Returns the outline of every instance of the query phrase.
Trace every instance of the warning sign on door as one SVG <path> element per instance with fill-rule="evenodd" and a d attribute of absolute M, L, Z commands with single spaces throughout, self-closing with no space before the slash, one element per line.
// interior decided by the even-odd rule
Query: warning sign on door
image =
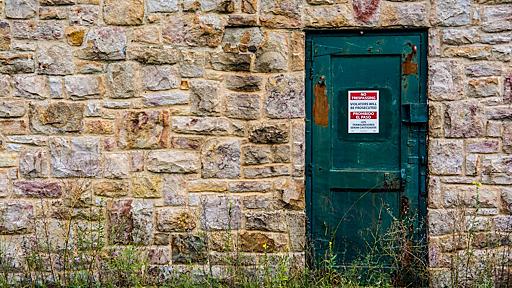
<path fill-rule="evenodd" d="M 348 91 L 348 133 L 355 134 L 375 133 L 379 133 L 379 91 L 375 90 L 369 90 L 365 91 Z"/>

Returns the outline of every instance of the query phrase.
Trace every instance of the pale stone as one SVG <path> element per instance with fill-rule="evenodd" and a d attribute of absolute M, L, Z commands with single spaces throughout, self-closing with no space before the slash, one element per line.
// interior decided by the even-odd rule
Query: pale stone
<path fill-rule="evenodd" d="M 238 178 L 240 174 L 241 157 L 240 144 L 239 140 L 219 140 L 215 139 L 207 142 L 204 145 L 202 153 L 202 174 L 203 178 Z"/>
<path fill-rule="evenodd" d="M 179 61 L 181 56 L 180 51 L 174 48 L 165 46 L 144 45 L 138 44 L 130 44 L 127 49 L 127 58 L 130 60 L 138 61 L 138 62 L 151 65 L 154 64 L 174 64 Z"/>
<path fill-rule="evenodd" d="M 5 15 L 9 18 L 25 19 L 30 18 L 36 16 L 37 10 L 37 0 L 5 0 Z"/>
<path fill-rule="evenodd" d="M 160 66 L 146 66 L 142 68 L 142 72 L 143 84 L 146 89 L 151 91 L 166 90 L 174 88 L 178 88 L 180 83 L 180 78 L 178 69 L 174 66 L 166 65 L 162 65 Z"/>
<path fill-rule="evenodd" d="M 471 97 L 491 97 L 500 96 L 501 86 L 500 88 L 499 78 L 491 78 L 472 79 L 468 81 L 467 95 Z"/>
<path fill-rule="evenodd" d="M 196 51 L 190 50 L 192 51 L 182 51 L 183 59 L 180 64 L 181 76 L 190 78 L 199 77 L 203 76 L 205 71 L 204 67 L 206 63 L 205 54 L 200 51 Z"/>
<path fill-rule="evenodd" d="M 203 229 L 208 230 L 214 230 L 237 229 L 241 228 L 241 204 L 239 198 L 224 196 L 209 195 L 201 197 L 202 216 L 201 219 Z"/>
<path fill-rule="evenodd" d="M 262 44 L 256 52 L 255 55 L 256 56 L 254 64 L 254 68 L 256 72 L 277 72 L 286 71 L 288 68 L 288 35 L 279 33 L 271 32 L 264 32 L 264 39 Z"/>
<path fill-rule="evenodd" d="M 162 33 L 163 35 L 164 42 L 175 45 L 185 45 L 216 48 L 221 43 L 226 23 L 225 19 L 219 15 L 209 13 L 204 15 L 197 15 L 191 14 L 178 17 L 169 18 L 167 22 L 164 24 Z"/>
<path fill-rule="evenodd" d="M 235 122 L 229 120 L 225 118 L 209 117 L 198 117 L 179 116 L 175 117 L 172 117 L 171 122 L 172 128 L 174 132 L 181 133 L 189 134 L 212 135 L 224 135 L 237 134 L 238 128 Z"/>
<path fill-rule="evenodd" d="M 21 39 L 34 40 L 58 40 L 64 38 L 64 29 L 62 23 L 55 20 L 36 21 L 33 20 L 29 21 L 12 21 L 11 31 L 13 38 Z"/>
<path fill-rule="evenodd" d="M 304 117 L 305 110 L 304 99 L 304 84 L 302 75 L 300 77 L 282 74 L 269 78 L 266 86 L 267 96 L 265 103 L 266 112 L 269 118 L 300 118 Z"/>
<path fill-rule="evenodd" d="M 305 181 L 302 179 L 295 179 L 291 180 L 287 179 L 277 179 L 274 185 L 276 190 L 280 193 L 281 199 L 289 209 L 302 210 L 305 208 Z"/>
<path fill-rule="evenodd" d="M 174 206 L 178 206 L 185 205 L 187 201 L 187 191 L 186 187 L 188 182 L 186 178 L 182 175 L 166 175 L 164 177 L 162 190 L 164 201 L 166 205 Z"/>
<path fill-rule="evenodd" d="M 464 161 L 463 146 L 463 142 L 460 140 L 444 140 L 436 139 L 430 141 L 429 146 L 429 169 L 432 174 L 439 175 L 460 175 L 462 172 L 462 166 Z"/>
<path fill-rule="evenodd" d="M 10 193 L 10 188 L 11 184 L 8 175 L 8 174 L 9 173 L 1 171 L 3 172 L 0 172 L 0 198 L 2 198 L 7 197 Z"/>
<path fill-rule="evenodd" d="M 465 70 L 467 75 L 473 77 L 480 77 L 497 76 L 501 75 L 502 71 L 501 68 L 497 66 L 490 63 L 483 62 L 483 63 L 476 62 L 466 66 L 466 70 Z"/>
<path fill-rule="evenodd" d="M 354 22 L 353 13 L 347 4 L 341 4 L 339 5 L 317 6 L 313 6 L 305 7 L 303 14 L 304 14 L 304 25 L 307 27 L 329 27 L 333 28 L 351 26 Z M 298 24 L 296 19 L 295 21 L 290 21 L 288 25 L 281 25 L 276 23 L 272 23 L 272 26 L 290 26 L 294 27 Z M 265 19 L 261 19 L 262 23 Z"/>
<path fill-rule="evenodd" d="M 230 192 L 234 192 L 238 193 L 240 192 L 244 193 L 249 192 L 255 192 L 264 193 L 272 191 L 273 187 L 272 183 L 273 182 L 260 180 L 256 181 L 250 181 L 242 180 L 240 181 L 230 181 L 228 184 L 227 190 Z"/>
<path fill-rule="evenodd" d="M 67 46 L 60 44 L 55 44 L 53 45 L 43 45 L 39 47 L 36 54 L 36 58 L 38 61 L 37 65 L 37 69 L 38 73 L 42 74 L 55 75 L 66 75 L 74 73 L 74 67 L 72 59 L 72 55 L 71 51 Z"/>
<path fill-rule="evenodd" d="M 50 98 L 55 99 L 63 99 L 64 97 L 64 90 L 63 79 L 62 77 L 54 76 L 50 76 L 48 79 L 49 82 Z"/>
<path fill-rule="evenodd" d="M 131 177 L 131 182 L 132 196 L 140 198 L 160 198 L 162 194 L 162 180 L 161 176 L 152 174 L 136 174 Z"/>
<path fill-rule="evenodd" d="M 7 202 L 0 202 L 0 234 L 23 234 L 28 233 L 33 231 L 34 227 L 34 213 L 32 204 L 30 202 L 22 201 L 12 201 Z"/>
<path fill-rule="evenodd" d="M 95 195 L 105 197 L 109 197 L 113 198 L 120 197 L 128 195 L 129 186 L 128 182 L 122 181 L 105 180 L 101 180 L 97 182 L 95 182 L 92 186 Z"/>
<path fill-rule="evenodd" d="M 0 74 L 0 98 L 3 97 L 7 97 L 11 96 L 13 88 L 12 81 L 12 77 L 8 75 Z M 0 69 L 1 71 L 1 67 Z"/>
<path fill-rule="evenodd" d="M 260 116 L 261 105 L 259 96 L 252 94 L 229 94 L 226 98 L 226 115 L 231 118 L 249 120 L 254 119 L 258 119 Z"/>
<path fill-rule="evenodd" d="M 483 114 L 477 101 L 469 100 L 467 101 L 463 101 L 451 102 L 446 105 L 445 116 L 445 135 L 449 137 L 460 137 L 465 138 L 482 136 L 485 132 L 485 124 L 481 116 Z"/>
<path fill-rule="evenodd" d="M 0 168 L 11 167 L 18 166 L 18 157 L 17 153 L 1 152 L 0 150 Z"/>
<path fill-rule="evenodd" d="M 116 179 L 123 178 L 128 178 L 129 174 L 129 159 L 128 154 L 124 153 L 104 153 L 103 156 L 103 177 L 108 178 L 112 178 Z"/>
<path fill-rule="evenodd" d="M 142 24 L 144 16 L 144 0 L 105 0 L 103 4 L 103 15 L 105 23 L 112 25 L 137 25 Z"/>
<path fill-rule="evenodd" d="M 247 28 L 226 28 L 224 36 L 222 42 L 221 46 L 225 52 L 254 52 L 261 46 L 264 39 L 264 35 L 260 28 L 254 27 Z M 268 37 L 268 33 L 266 36 Z"/>
<path fill-rule="evenodd" d="M 132 42 L 135 42 L 151 44 L 159 44 L 160 42 L 161 34 L 160 27 L 158 26 L 141 26 L 141 27 L 133 29 L 131 32 L 131 36 L 130 38 Z"/>
<path fill-rule="evenodd" d="M 178 1 L 176 0 L 148 0 L 147 2 L 147 6 L 148 12 L 177 12 L 179 8 L 178 7 Z"/>
<path fill-rule="evenodd" d="M 242 0 L 241 8 L 243 13 L 253 14 L 256 13 L 257 9 L 257 0 Z"/>
<path fill-rule="evenodd" d="M 497 140 L 489 139 L 485 139 L 483 140 L 468 140 L 466 146 L 466 151 L 470 153 L 495 153 L 499 152 L 500 148 L 500 142 Z"/>
<path fill-rule="evenodd" d="M 290 175 L 290 170 L 288 165 L 278 164 L 266 166 L 256 167 L 245 167 L 243 170 L 243 174 L 245 178 L 252 179 L 267 178 L 271 177 L 284 176 Z"/>
<path fill-rule="evenodd" d="M 192 93 L 192 98 L 193 110 L 195 114 L 202 115 L 212 115 L 219 114 L 221 110 L 219 92 L 219 83 L 215 81 L 207 80 L 190 80 L 190 86 Z"/>
<path fill-rule="evenodd" d="M 47 98 L 49 94 L 49 90 L 48 81 L 47 77 L 43 76 L 35 75 L 15 75 L 14 78 L 14 96 L 21 97 L 29 99 L 34 99 L 41 100 Z"/>
<path fill-rule="evenodd" d="M 480 34 L 477 28 L 472 29 L 464 28 L 448 28 L 443 30 L 443 36 L 442 34 L 443 43 L 451 45 L 458 45 L 469 44 L 477 42 L 480 40 Z"/>
<path fill-rule="evenodd" d="M 429 98 L 432 100 L 455 100 L 463 98 L 464 94 L 463 81 L 463 77 L 461 73 L 461 68 L 458 62 L 451 60 L 432 60 L 429 64 L 429 83 L 428 87 L 429 91 Z"/>
<path fill-rule="evenodd" d="M 176 150 L 169 150 L 167 151 L 152 151 L 148 153 L 147 158 L 147 169 L 152 172 L 163 173 L 193 173 L 197 172 L 200 168 L 200 162 L 198 154 L 193 152 L 188 152 Z"/>
<path fill-rule="evenodd" d="M 103 79 L 99 76 L 91 75 L 78 75 L 76 76 L 66 76 L 64 81 L 65 88 L 69 96 L 73 99 L 79 100 L 88 99 L 94 99 L 101 98 L 104 93 L 104 83 Z"/>
<path fill-rule="evenodd" d="M 190 101 L 190 96 L 188 93 L 181 91 L 170 91 L 168 92 L 160 92 L 148 94 L 144 94 L 143 99 L 144 105 L 151 107 L 163 106 L 188 104 Z"/>
<path fill-rule="evenodd" d="M 193 230 L 196 226 L 196 217 L 187 209 L 166 208 L 162 208 L 157 211 L 156 216 L 156 224 L 157 230 L 164 232 L 188 232 Z"/>
<path fill-rule="evenodd" d="M 512 7 L 509 5 L 501 5 L 497 6 L 484 6 L 482 12 L 482 24 L 481 26 L 483 31 L 488 32 L 496 32 L 512 30 L 512 18 L 511 20 L 512 12 Z"/>
<path fill-rule="evenodd" d="M 52 175 L 56 177 L 91 177 L 98 176 L 100 172 L 100 146 L 99 139 L 95 138 L 71 138 L 71 140 L 67 140 L 64 138 L 52 138 L 49 143 L 49 146 L 51 158 Z"/>
<path fill-rule="evenodd" d="M 301 1 L 297 0 L 262 0 L 259 5 L 260 13 L 260 20 L 263 25 L 267 27 L 276 28 L 298 28 L 301 24 Z M 310 15 L 310 13 L 305 13 L 305 15 Z"/>
<path fill-rule="evenodd" d="M 20 172 L 25 178 L 48 177 L 49 175 L 49 155 L 45 150 L 41 148 L 35 149 L 24 149 L 20 155 L 19 164 L 19 168 Z"/>
<path fill-rule="evenodd" d="M 39 10 L 39 18 L 42 20 L 63 20 L 68 18 L 68 9 L 65 7 L 40 7 Z"/>
<path fill-rule="evenodd" d="M 445 48 L 443 52 L 444 56 L 449 57 L 460 57 L 467 58 L 473 60 L 489 60 L 491 57 L 492 48 L 490 46 L 478 45 L 469 45 L 465 46 L 452 46 Z"/>
<path fill-rule="evenodd" d="M 107 70 L 107 78 L 108 84 L 109 97 L 114 98 L 129 98 L 138 96 L 137 93 L 137 84 L 139 80 L 139 67 L 136 63 L 130 62 L 124 62 L 120 63 L 113 63 L 108 65 Z"/>
<path fill-rule="evenodd" d="M 96 5 L 76 5 L 71 8 L 69 14 L 69 21 L 71 25 L 92 26 L 97 24 L 99 19 L 100 12 L 100 8 Z"/>
<path fill-rule="evenodd" d="M 21 101 L 13 100 L 9 101 L 0 101 L 0 118 L 22 117 L 26 114 L 27 109 L 25 108 L 26 106 L 25 102 Z"/>
<path fill-rule="evenodd" d="M 118 145 L 123 148 L 133 149 L 136 148 L 164 148 L 168 145 L 169 131 L 169 115 L 168 111 L 128 111 L 121 113 L 117 120 L 118 126 Z"/>
<path fill-rule="evenodd" d="M 35 132 L 47 134 L 57 134 L 71 132 L 78 132 L 82 130 L 82 125 L 84 106 L 83 104 L 63 102 L 53 102 L 49 104 L 30 104 L 29 114 L 31 130 Z"/>
<path fill-rule="evenodd" d="M 433 2 L 432 10 L 433 8 L 432 20 L 433 24 L 444 26 L 461 26 L 465 25 L 470 24 L 471 18 L 471 0 L 437 0 Z"/>
<path fill-rule="evenodd" d="M 85 39 L 86 46 L 79 51 L 77 56 L 82 59 L 95 60 L 122 60 L 126 58 L 126 46 L 127 40 L 124 31 L 118 27 L 94 27 L 89 30 Z"/>

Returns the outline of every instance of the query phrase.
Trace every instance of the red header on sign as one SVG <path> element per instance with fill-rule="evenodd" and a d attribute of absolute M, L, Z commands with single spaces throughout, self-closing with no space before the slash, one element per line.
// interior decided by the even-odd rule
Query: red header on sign
<path fill-rule="evenodd" d="M 377 112 L 350 112 L 350 119 L 377 119 Z"/>
<path fill-rule="evenodd" d="M 350 100 L 378 100 L 378 92 L 374 91 L 376 92 L 351 92 L 350 95 Z"/>

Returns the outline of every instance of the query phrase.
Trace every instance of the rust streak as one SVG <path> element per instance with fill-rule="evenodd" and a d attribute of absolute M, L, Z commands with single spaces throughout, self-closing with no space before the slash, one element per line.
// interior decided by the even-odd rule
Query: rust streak
<path fill-rule="evenodd" d="M 317 83 L 314 88 L 314 96 L 313 115 L 315 124 L 320 126 L 327 127 L 328 125 L 329 109 L 327 97 L 326 92 L 326 85 L 323 83 Z"/>
<path fill-rule="evenodd" d="M 354 1 L 353 2 L 353 8 L 355 15 L 357 19 L 363 22 L 368 22 L 372 17 L 375 13 L 379 5 L 380 0 L 356 0 Z"/>
<path fill-rule="evenodd" d="M 418 64 L 413 62 L 412 61 L 415 55 L 416 55 L 416 51 L 414 49 L 412 52 L 408 54 L 405 60 L 402 64 L 402 70 L 404 75 L 416 75 L 418 72 Z"/>

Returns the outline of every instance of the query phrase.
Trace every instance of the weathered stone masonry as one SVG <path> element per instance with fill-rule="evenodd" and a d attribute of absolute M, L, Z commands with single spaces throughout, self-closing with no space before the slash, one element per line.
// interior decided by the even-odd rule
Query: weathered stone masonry
<path fill-rule="evenodd" d="M 87 178 L 90 192 L 76 211 L 76 217 L 89 221 L 80 211 L 89 207 L 106 218 L 110 226 L 126 229 L 108 229 L 107 239 L 111 245 L 139 244 L 147 246 L 154 265 L 204 264 L 207 258 L 203 249 L 208 244 L 214 266 L 222 267 L 222 237 L 215 237 L 219 231 L 230 229 L 236 232 L 239 248 L 252 257 L 263 251 L 262 243 L 267 243 L 267 252 L 289 253 L 299 262 L 304 260 L 305 227 L 304 200 L 304 62 L 304 28 L 430 28 L 429 67 L 429 229 L 430 263 L 436 276 L 446 273 L 448 255 L 452 252 L 446 234 L 451 232 L 446 220 L 457 198 L 466 199 L 468 207 L 474 204 L 473 180 L 483 182 L 479 197 L 485 207 L 479 218 L 499 230 L 510 228 L 512 219 L 512 166 L 512 83 L 512 0 L 473 0 L 391 1 L 366 0 L 0 0 L 0 232 L 2 241 L 15 244 L 11 254 L 16 255 L 17 240 L 36 234 L 42 217 L 58 228 L 59 213 L 42 213 L 44 205 L 56 211 L 69 204 L 69 185 Z M 207 240 L 204 231 L 211 232 Z"/>

